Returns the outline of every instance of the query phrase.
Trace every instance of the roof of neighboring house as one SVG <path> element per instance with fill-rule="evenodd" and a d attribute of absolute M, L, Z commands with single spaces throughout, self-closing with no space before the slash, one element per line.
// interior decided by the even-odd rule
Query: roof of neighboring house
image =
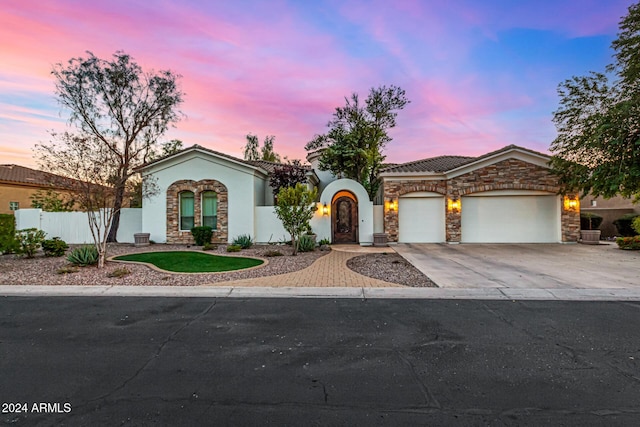
<path fill-rule="evenodd" d="M 445 172 L 477 158 L 464 156 L 456 156 L 444 155 L 410 162 L 387 167 L 380 172 Z"/>
<path fill-rule="evenodd" d="M 45 187 L 64 188 L 69 186 L 74 180 L 47 172 L 33 169 L 18 165 L 12 164 L 2 164 L 0 167 L 0 182 L 30 185 L 31 186 Z"/>

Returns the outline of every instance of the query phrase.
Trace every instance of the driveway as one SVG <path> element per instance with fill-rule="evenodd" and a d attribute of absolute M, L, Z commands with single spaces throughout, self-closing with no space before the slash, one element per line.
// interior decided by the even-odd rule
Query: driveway
<path fill-rule="evenodd" d="M 441 287 L 448 288 L 519 288 L 536 289 L 589 288 L 593 289 L 640 288 L 640 252 L 619 250 L 614 243 L 604 244 L 598 245 L 562 244 L 398 244 L 394 249 Z"/>

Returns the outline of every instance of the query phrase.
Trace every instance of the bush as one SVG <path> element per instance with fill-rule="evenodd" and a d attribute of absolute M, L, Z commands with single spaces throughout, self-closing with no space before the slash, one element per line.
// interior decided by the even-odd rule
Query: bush
<path fill-rule="evenodd" d="M 243 235 L 238 236 L 232 241 L 233 245 L 235 245 L 239 246 L 243 249 L 247 249 L 251 247 L 253 243 L 251 236 L 247 234 L 243 234 Z"/>
<path fill-rule="evenodd" d="M 620 249 L 631 250 L 640 250 L 640 236 L 635 236 L 631 237 L 620 237 L 615 240 L 617 244 Z"/>
<path fill-rule="evenodd" d="M 107 277 L 112 278 L 121 278 L 127 275 L 131 274 L 131 271 L 125 267 L 120 267 L 122 268 L 118 268 L 107 274 Z"/>
<path fill-rule="evenodd" d="M 324 238 L 320 240 L 319 245 L 330 245 L 331 243 L 329 239 L 325 238 Z"/>
<path fill-rule="evenodd" d="M 18 247 L 18 243 L 15 236 L 16 232 L 15 227 L 15 219 L 14 215 L 8 214 L 0 214 L 0 253 L 12 253 L 17 251 Z"/>
<path fill-rule="evenodd" d="M 42 247 L 46 257 L 59 257 L 63 256 L 68 248 L 67 243 L 62 240 L 58 237 L 54 237 L 53 239 L 47 240 L 42 241 Z"/>
<path fill-rule="evenodd" d="M 636 217 L 640 216 L 639 214 L 634 213 L 630 213 L 624 215 L 613 222 L 617 229 L 620 235 L 627 237 L 636 236 L 634 235 L 639 234 L 632 228 L 632 224 Z"/>
<path fill-rule="evenodd" d="M 226 251 L 229 252 L 240 252 L 242 248 L 241 246 L 237 245 L 228 245 Z"/>
<path fill-rule="evenodd" d="M 603 220 L 603 217 L 594 213 L 588 212 L 580 212 L 580 230 L 598 230 Z"/>
<path fill-rule="evenodd" d="M 196 245 L 202 246 L 206 243 L 210 243 L 213 235 L 213 229 L 208 226 L 199 226 L 191 228 L 191 233 L 194 239 Z"/>
<path fill-rule="evenodd" d="M 84 246 L 73 249 L 69 255 L 68 254 L 67 260 L 74 265 L 80 266 L 84 267 L 85 266 L 97 264 L 98 260 L 98 252 L 97 248 L 93 245 L 87 245 L 89 246 Z"/>
<path fill-rule="evenodd" d="M 208 251 L 215 250 L 219 247 L 218 246 L 210 243 L 205 243 L 202 248 L 203 251 Z"/>
<path fill-rule="evenodd" d="M 46 234 L 44 231 L 33 228 L 28 229 L 20 230 L 16 233 L 16 237 L 18 244 L 17 253 L 24 255 L 28 258 L 33 258 L 37 249 L 41 247 L 41 245 L 45 238 Z"/>
<path fill-rule="evenodd" d="M 73 266 L 64 266 L 66 267 L 62 267 L 57 270 L 56 271 L 57 274 L 70 274 L 78 272 L 79 270 L 77 267 Z"/>
<path fill-rule="evenodd" d="M 315 250 L 315 246 L 316 246 L 315 240 L 307 235 L 302 235 L 299 240 L 298 245 L 298 250 L 301 252 L 310 252 Z"/>
<path fill-rule="evenodd" d="M 635 218 L 632 223 L 632 228 L 637 232 L 635 233 L 640 234 L 640 216 L 639 216 Z"/>

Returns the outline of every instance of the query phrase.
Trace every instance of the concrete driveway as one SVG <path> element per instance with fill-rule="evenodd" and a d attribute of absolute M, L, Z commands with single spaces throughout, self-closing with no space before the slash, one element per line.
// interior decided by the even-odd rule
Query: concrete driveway
<path fill-rule="evenodd" d="M 619 250 L 615 243 L 590 246 L 577 244 L 399 244 L 393 247 L 396 251 L 434 281 L 438 286 L 446 288 L 519 288 L 536 289 L 589 288 L 593 289 L 614 288 L 640 288 L 640 252 Z"/>

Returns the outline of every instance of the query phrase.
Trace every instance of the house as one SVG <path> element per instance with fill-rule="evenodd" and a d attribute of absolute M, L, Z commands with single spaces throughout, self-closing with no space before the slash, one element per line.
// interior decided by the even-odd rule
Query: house
<path fill-rule="evenodd" d="M 558 179 L 550 173 L 547 155 L 513 145 L 478 157 L 454 156 L 440 156 L 387 167 L 379 173 L 382 180 L 380 197 L 372 202 L 362 185 L 350 179 L 338 179 L 330 173 L 318 169 L 321 152 L 309 153 L 308 185 L 318 188 L 318 209 L 310 224 L 320 240 L 325 238 L 334 243 L 348 243 L 373 244 L 375 233 L 386 233 L 389 242 L 412 243 L 430 242 L 468 243 L 475 242 L 494 243 L 519 242 L 526 243 L 577 242 L 579 235 L 579 204 L 577 199 L 559 196 Z M 250 234 L 258 242 L 278 241 L 289 238 L 273 210 L 273 193 L 268 183 L 269 174 L 276 165 L 269 162 L 243 160 L 196 145 L 147 164 L 139 169 L 145 178 L 153 180 L 160 192 L 143 202 L 142 229 L 158 242 L 193 243 L 190 230 L 194 225 L 211 225 L 214 229 L 214 241 L 227 243 L 242 234 Z"/>
<path fill-rule="evenodd" d="M 603 217 L 602 223 L 600 227 L 602 238 L 618 236 L 619 232 L 613 222 L 625 214 L 634 213 L 640 214 L 640 204 L 634 204 L 631 199 L 625 198 L 619 195 L 608 199 L 601 197 L 594 197 L 590 194 L 582 198 L 580 202 L 582 212 L 594 213 Z"/>
<path fill-rule="evenodd" d="M 0 167 L 0 214 L 5 214 L 14 213 L 17 209 L 31 208 L 31 198 L 38 190 L 53 190 L 59 193 L 63 196 L 68 194 L 68 179 L 54 174 L 17 165 L 11 164 L 2 164 Z"/>

